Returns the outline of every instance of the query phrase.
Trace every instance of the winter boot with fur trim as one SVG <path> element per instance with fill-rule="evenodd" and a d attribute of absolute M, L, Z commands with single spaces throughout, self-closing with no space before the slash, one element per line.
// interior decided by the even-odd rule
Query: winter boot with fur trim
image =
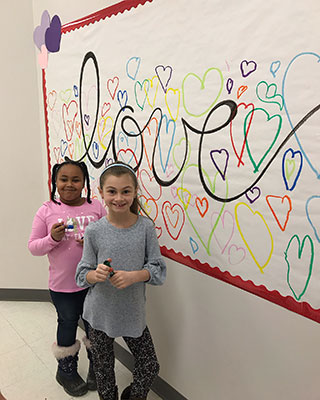
<path fill-rule="evenodd" d="M 59 346 L 55 343 L 52 348 L 54 356 L 55 356 L 58 362 L 58 367 L 56 375 L 56 379 L 59 384 L 63 386 L 64 390 L 70 395 L 74 397 L 78 397 L 83 395 L 87 393 L 88 391 L 87 385 L 78 373 L 77 371 L 78 357 L 78 353 L 80 349 L 80 341 L 76 340 L 75 344 L 67 347 Z"/>
<path fill-rule="evenodd" d="M 90 340 L 85 336 L 84 336 L 82 340 L 85 346 L 87 351 L 87 355 L 89 360 L 89 366 L 87 378 L 87 384 L 88 390 L 93 391 L 97 390 L 97 386 L 96 379 L 94 371 L 93 366 L 92 354 L 90 350 L 91 346 Z"/>

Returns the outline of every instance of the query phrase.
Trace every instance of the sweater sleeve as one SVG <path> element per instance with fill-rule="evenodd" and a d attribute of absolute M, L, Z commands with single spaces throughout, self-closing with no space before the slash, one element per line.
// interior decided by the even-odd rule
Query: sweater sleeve
<path fill-rule="evenodd" d="M 155 229 L 153 224 L 149 224 L 146 233 L 146 240 L 145 261 L 144 268 L 148 270 L 150 274 L 150 279 L 146 282 L 153 285 L 162 285 L 166 278 L 166 265 L 160 251 L 160 249 Z"/>
<path fill-rule="evenodd" d="M 28 243 L 28 247 L 33 256 L 42 256 L 47 254 L 54 248 L 59 245 L 60 242 L 55 241 L 51 236 L 51 232 L 48 232 L 48 227 L 45 219 L 44 208 L 45 207 L 41 207 L 36 214 L 33 221 L 32 228 Z"/>
<path fill-rule="evenodd" d="M 85 288 L 90 287 L 95 285 L 89 283 L 86 278 L 88 272 L 96 269 L 97 263 L 97 251 L 94 245 L 93 235 L 93 231 L 91 230 L 91 226 L 89 225 L 86 230 L 84 234 L 84 245 L 83 250 L 82 257 L 77 267 L 75 276 L 76 284 L 80 287 Z M 95 223 L 90 223 L 93 224 Z"/>

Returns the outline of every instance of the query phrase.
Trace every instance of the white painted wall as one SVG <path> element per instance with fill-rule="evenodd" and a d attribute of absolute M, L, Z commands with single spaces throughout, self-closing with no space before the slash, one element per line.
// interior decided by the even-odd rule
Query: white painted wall
<path fill-rule="evenodd" d="M 1 84 L 0 89 L 1 143 L 0 149 L 1 191 L 1 205 L 0 209 L 1 237 L 0 288 L 42 288 L 47 286 L 47 266 L 43 259 L 31 257 L 27 248 L 27 243 L 34 214 L 47 195 L 44 177 L 43 150 L 44 144 L 40 130 L 39 103 L 37 78 L 38 70 L 36 64 L 34 45 L 32 41 L 33 25 L 33 15 L 31 3 L 13 0 L 9 2 L 2 2 L 1 7 L 2 20 L 0 26 L 0 46 L 1 52 L 0 75 Z"/>
<path fill-rule="evenodd" d="M 320 398 L 318 383 L 320 353 L 318 324 L 283 309 L 273 304 L 172 261 L 168 260 L 168 278 L 164 287 L 148 287 L 148 318 L 161 364 L 160 376 L 190 400 L 265 400 L 316 400 Z M 40 71 L 36 63 L 35 50 L 32 40 L 33 29 L 39 22 L 43 10 L 47 9 L 51 15 L 58 14 L 64 24 L 107 6 L 110 2 L 95 0 L 88 1 L 82 0 L 33 0 L 33 22 L 31 3 L 14 1 L 2 5 L 1 44 L 3 59 L 0 67 L 1 85 L 1 99 L 2 141 L 0 162 L 2 199 L 1 216 L 1 243 L 0 288 L 37 288 L 42 289 L 47 287 L 47 263 L 45 258 L 31 257 L 26 247 L 33 215 L 42 202 L 48 198 L 44 124 L 40 80 Z"/>

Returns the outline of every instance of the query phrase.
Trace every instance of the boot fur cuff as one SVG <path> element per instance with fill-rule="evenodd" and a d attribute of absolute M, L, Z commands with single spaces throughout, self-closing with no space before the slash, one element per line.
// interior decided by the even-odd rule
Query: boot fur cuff
<path fill-rule="evenodd" d="M 63 346 L 58 346 L 56 342 L 52 345 L 52 349 L 53 353 L 57 360 L 62 359 L 69 356 L 74 356 L 79 352 L 81 344 L 79 340 L 76 340 L 76 341 L 73 345 L 65 347 Z"/>
<path fill-rule="evenodd" d="M 91 349 L 91 343 L 89 339 L 85 336 L 82 338 L 82 340 L 86 348 L 89 350 Z"/>

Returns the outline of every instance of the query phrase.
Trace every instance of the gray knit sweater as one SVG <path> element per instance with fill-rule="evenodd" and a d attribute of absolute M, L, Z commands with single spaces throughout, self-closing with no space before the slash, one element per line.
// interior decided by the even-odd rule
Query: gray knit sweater
<path fill-rule="evenodd" d="M 82 258 L 78 265 L 76 273 L 76 282 L 79 287 L 90 288 L 85 300 L 83 317 L 95 329 L 103 331 L 109 336 L 114 338 L 122 336 L 137 337 L 141 336 L 146 325 L 145 316 L 145 282 L 136 283 L 124 289 L 118 289 L 112 286 L 109 281 L 90 284 L 86 279 L 87 272 L 96 268 L 97 264 L 102 263 L 107 259 L 111 257 L 114 270 L 123 270 L 128 271 L 146 269 L 150 272 L 150 279 L 147 283 L 154 285 L 162 285 L 166 276 L 166 266 L 161 254 L 153 222 L 144 216 L 139 216 L 137 222 L 129 228 L 118 228 L 109 223 L 105 217 L 95 222 L 90 223 L 86 229 L 84 239 L 84 246 Z"/>

